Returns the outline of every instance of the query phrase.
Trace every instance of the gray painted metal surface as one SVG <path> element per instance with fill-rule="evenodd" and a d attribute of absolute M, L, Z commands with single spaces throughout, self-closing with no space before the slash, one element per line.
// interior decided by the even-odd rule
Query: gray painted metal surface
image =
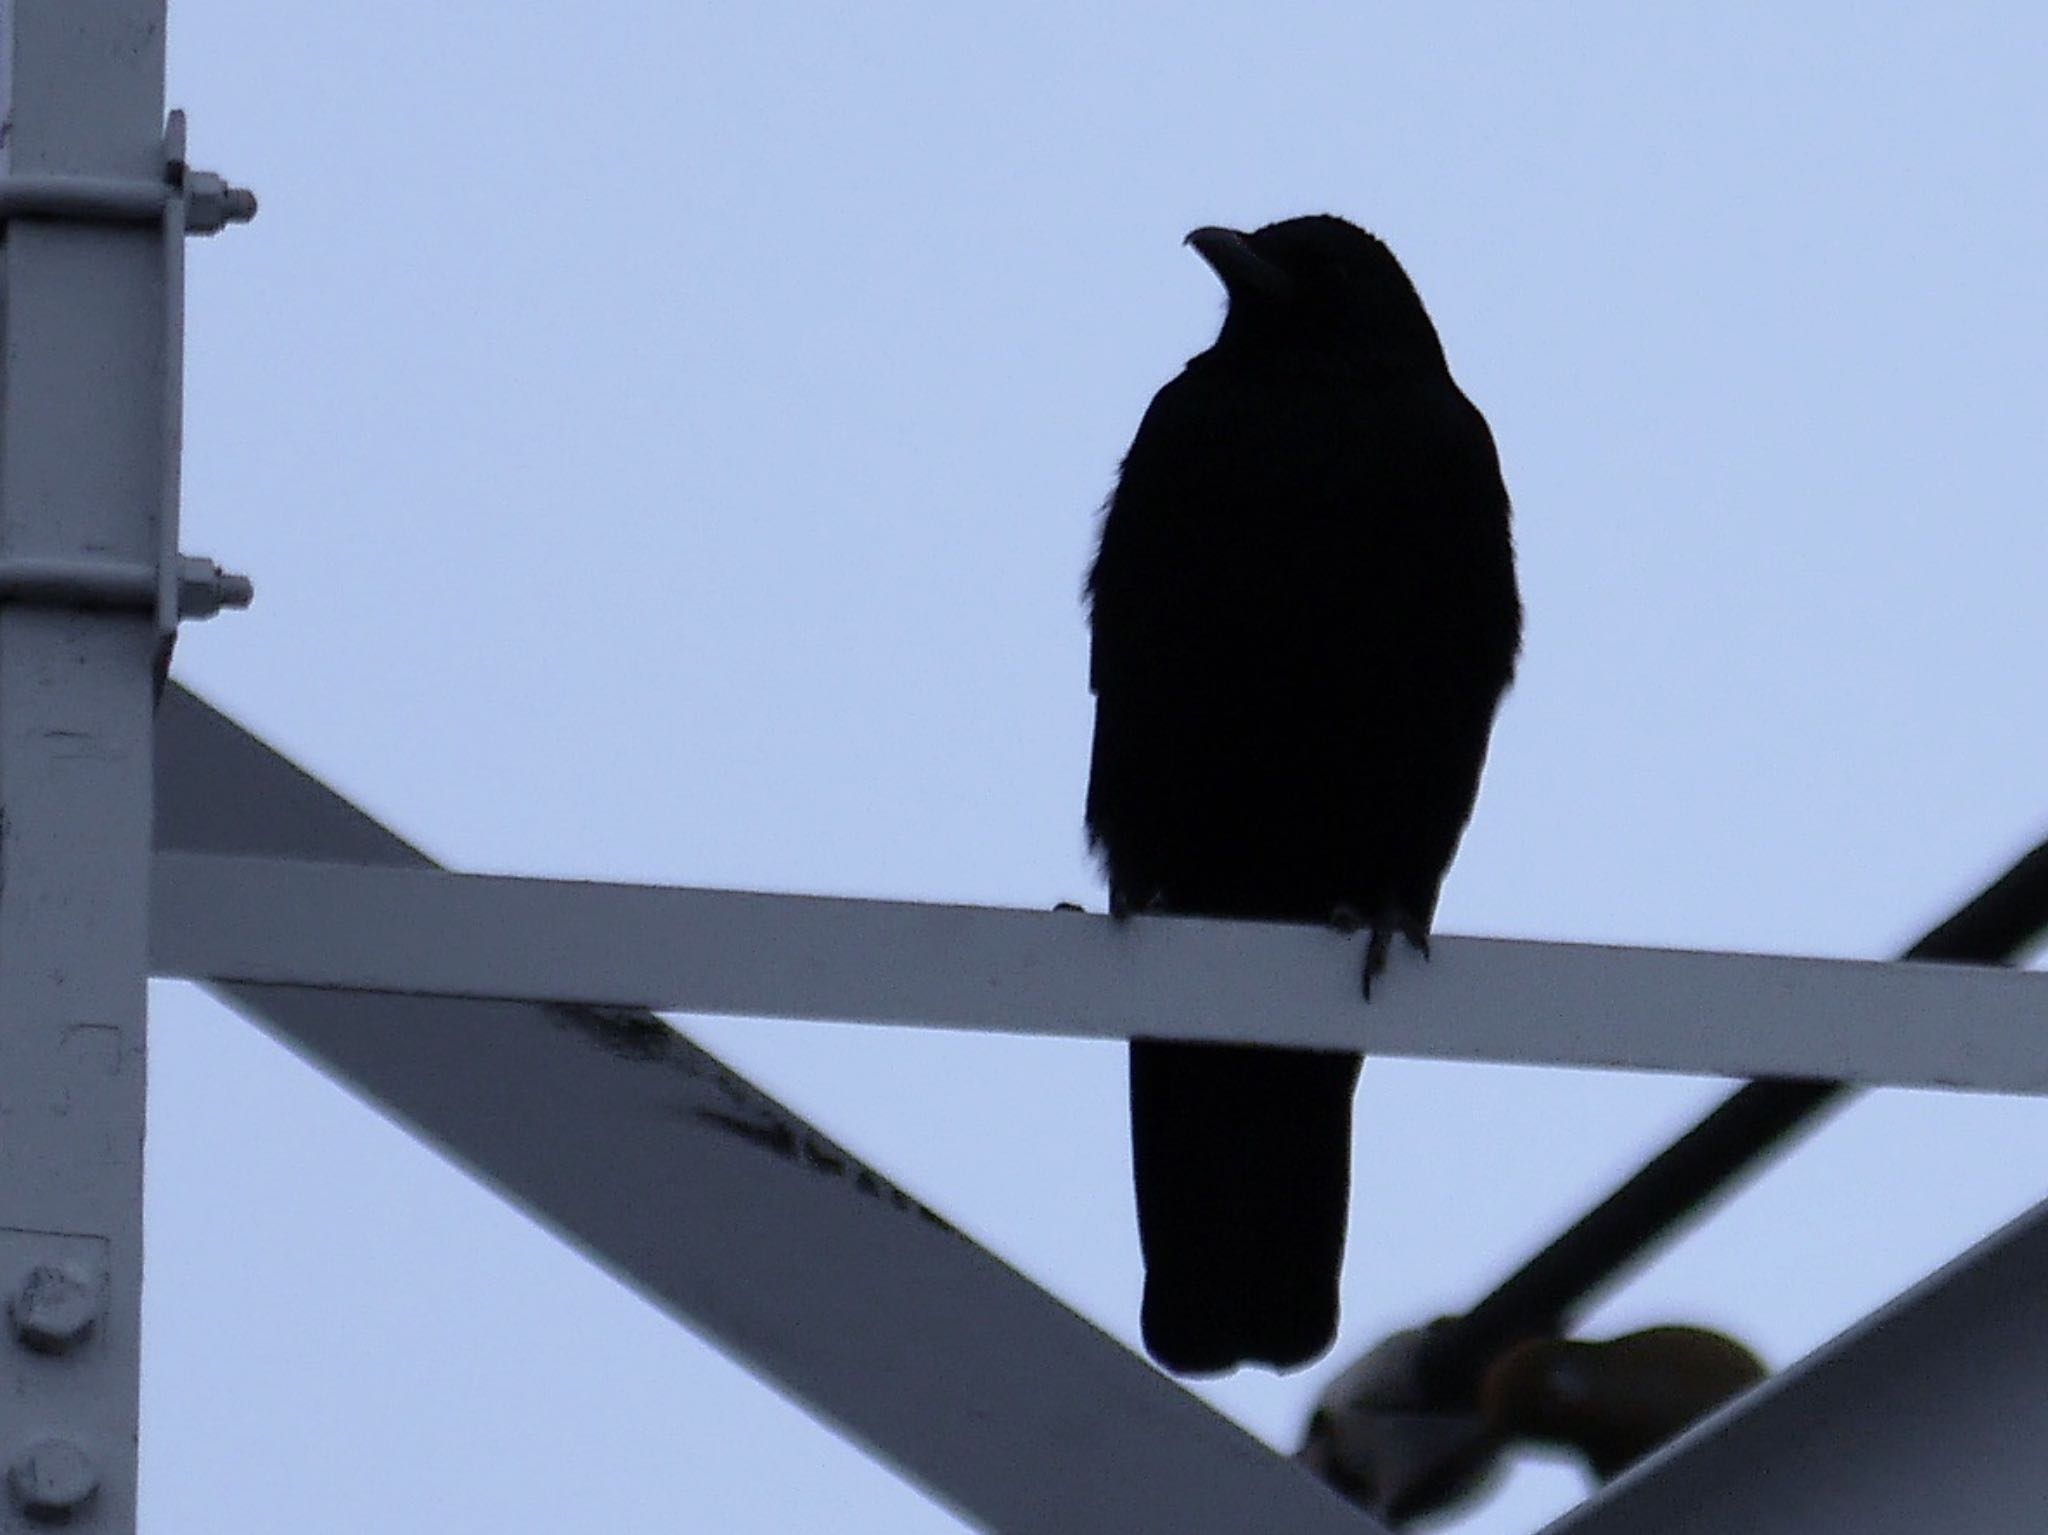
<path fill-rule="evenodd" d="M 160 222 L 121 224 L 14 216 L 0 247 L 0 559 L 151 576 L 125 608 L 86 610 L 61 594 L 13 590 L 0 599 L 0 1124 L 0 1292 L 9 1316 L 0 1344 L 0 1528 L 133 1532 L 135 1523 L 153 665 L 159 641 L 155 599 L 167 444 L 175 445 L 166 341 L 179 324 Z M 6 173 L 163 181 L 162 0 L 16 0 L 0 13 Z"/>
<path fill-rule="evenodd" d="M 1365 1049 L 1379 1055 L 1853 1081 L 2026 1093 L 2048 1091 L 2048 977 L 1986 967 L 1828 960 L 1442 937 L 1428 966 L 1402 955 L 1365 1004 L 1357 987 L 1359 943 L 1319 929 L 1141 917 L 1122 923 L 1076 914 L 511 878 L 267 859 L 160 859 L 153 960 L 162 974 L 442 995 L 647 1006 L 690 1012 L 1101 1036 L 1147 1035 Z"/>
<path fill-rule="evenodd" d="M 1930 1531 L 2033 1532 L 2048 1522 L 2048 1204 L 2043 1204 L 1780 1377 L 1703 1423 L 1550 1528 L 1547 1535 L 1802 1535 L 1836 1530 L 1866 1535 L 1924 1535 Z"/>
<path fill-rule="evenodd" d="M 221 984 L 217 994 L 433 1143 L 500 1192 L 973 1522 L 1006 1533 L 1158 1532 L 1165 1535 L 1281 1530 L 1309 1535 L 1357 1535 L 1381 1528 L 1034 1286 L 657 1018 L 638 1011 L 378 995 L 257 984 Z M 166 850 L 342 859 L 421 869 L 425 856 L 176 686 L 160 711 L 158 842 Z M 319 945 L 325 915 L 313 906 L 290 914 Z"/>

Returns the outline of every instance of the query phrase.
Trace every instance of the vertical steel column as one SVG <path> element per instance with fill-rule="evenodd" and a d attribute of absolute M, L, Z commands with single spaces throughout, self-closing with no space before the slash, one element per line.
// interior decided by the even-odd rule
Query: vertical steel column
<path fill-rule="evenodd" d="M 156 600 L 167 460 L 176 440 L 165 371 L 174 364 L 171 304 L 161 223 L 12 216 L 0 238 L 0 562 L 53 578 L 10 584 L 0 602 L 0 1295 L 7 1312 L 0 1340 L 0 1529 L 135 1530 L 144 1109 L 147 904 L 152 812 L 152 669 L 160 641 Z M 163 0 L 0 0 L 5 171 L 11 176 L 163 183 Z M 141 572 L 152 590 L 139 602 L 114 597 Z"/>

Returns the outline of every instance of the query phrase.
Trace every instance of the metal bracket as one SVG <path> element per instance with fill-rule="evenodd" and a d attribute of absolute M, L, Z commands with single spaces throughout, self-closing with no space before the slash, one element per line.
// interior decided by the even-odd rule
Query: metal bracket
<path fill-rule="evenodd" d="M 231 185 L 215 173 L 192 170 L 186 160 L 186 119 L 182 109 L 169 113 L 164 146 L 166 174 L 161 180 L 34 174 L 0 176 L 0 222 L 21 217 L 93 222 L 146 223 L 159 221 L 172 203 L 181 204 L 181 233 L 212 235 L 231 223 L 249 222 L 258 210 L 254 193 Z"/>
<path fill-rule="evenodd" d="M 138 562 L 19 558 L 0 560 L 0 602 L 93 609 L 152 609 L 158 600 L 158 573 L 154 568 Z M 176 617 L 184 621 L 211 617 L 224 608 L 246 608 L 253 599 L 253 586 L 247 577 L 227 572 L 212 560 L 179 554 L 176 558 Z"/>
<path fill-rule="evenodd" d="M 251 220 L 258 209 L 255 195 L 214 173 L 191 169 L 186 159 L 186 114 L 178 109 L 169 113 L 164 140 L 165 176 L 159 181 L 60 175 L 0 175 L 0 222 L 26 218 L 161 225 L 167 300 L 163 373 L 165 394 L 160 553 L 155 569 L 129 563 L 21 558 L 0 560 L 0 602 L 100 609 L 131 608 L 155 611 L 160 632 L 172 635 L 181 620 L 208 618 L 225 608 L 246 608 L 253 599 L 253 582 L 208 560 L 178 553 L 179 480 L 182 430 L 184 239 Z"/>

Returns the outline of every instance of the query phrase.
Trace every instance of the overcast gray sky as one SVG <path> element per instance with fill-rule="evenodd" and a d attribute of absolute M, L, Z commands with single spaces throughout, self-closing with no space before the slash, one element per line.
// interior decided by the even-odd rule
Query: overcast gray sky
<path fill-rule="evenodd" d="M 1402 255 L 1502 447 L 1530 618 L 1525 659 L 1440 916 L 1446 931 L 1876 957 L 1892 952 L 2048 827 L 2043 519 L 2048 13 L 2035 5 L 916 5 L 172 1 L 172 102 L 191 110 L 195 160 L 259 191 L 260 220 L 191 251 L 185 543 L 256 577 L 259 604 L 181 641 L 180 677 L 449 864 L 475 869 L 1040 906 L 1101 895 L 1078 830 L 1089 716 L 1078 586 L 1101 500 L 1149 393 L 1213 335 L 1221 294 L 1181 234 L 1327 208 L 1374 228 Z M 958 1523 L 226 1011 L 188 987 L 154 988 L 143 1510 L 151 1531 L 494 1534 L 601 1529 L 942 1532 Z M 1114 1334 L 1133 1339 L 1139 1281 L 1116 1046 L 685 1019 L 681 1024 Z M 1323 1367 L 1199 1388 L 1255 1431 L 1288 1446 L 1324 1377 L 1387 1331 L 1460 1306 L 1720 1091 L 1698 1080 L 1380 1062 L 1365 1072 L 1344 1335 Z M 1891 1093 L 1862 1102 L 1604 1308 L 1592 1330 L 1699 1319 L 1787 1363 L 2044 1193 L 2048 1112 L 2031 1102 Z M 1466 1529 L 1531 1530 L 1580 1495 L 1575 1471 L 1528 1467 Z"/>

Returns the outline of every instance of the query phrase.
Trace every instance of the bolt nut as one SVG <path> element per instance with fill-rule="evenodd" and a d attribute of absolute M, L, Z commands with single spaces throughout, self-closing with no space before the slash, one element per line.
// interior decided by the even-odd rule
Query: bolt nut
<path fill-rule="evenodd" d="M 17 1289 L 10 1303 L 9 1313 L 17 1342 L 38 1353 L 52 1354 L 64 1353 L 84 1340 L 96 1324 L 100 1310 L 100 1287 L 96 1279 L 68 1266 L 45 1264 L 35 1267 Z"/>
<path fill-rule="evenodd" d="M 230 224 L 248 222 L 256 215 L 257 200 L 253 192 L 229 184 L 217 173 L 188 170 L 184 174 L 184 190 L 186 201 L 186 230 L 192 234 L 213 234 Z"/>
<path fill-rule="evenodd" d="M 64 1523 L 84 1507 L 98 1490 L 100 1479 L 99 1467 L 85 1450 L 68 1440 L 50 1438 L 33 1443 L 14 1459 L 8 1470 L 8 1488 L 17 1507 L 34 1523 Z"/>
<path fill-rule="evenodd" d="M 253 583 L 246 576 L 225 571 L 213 561 L 199 557 L 180 555 L 178 572 L 178 618 L 186 620 L 209 618 L 225 608 L 247 608 L 253 599 Z"/>

